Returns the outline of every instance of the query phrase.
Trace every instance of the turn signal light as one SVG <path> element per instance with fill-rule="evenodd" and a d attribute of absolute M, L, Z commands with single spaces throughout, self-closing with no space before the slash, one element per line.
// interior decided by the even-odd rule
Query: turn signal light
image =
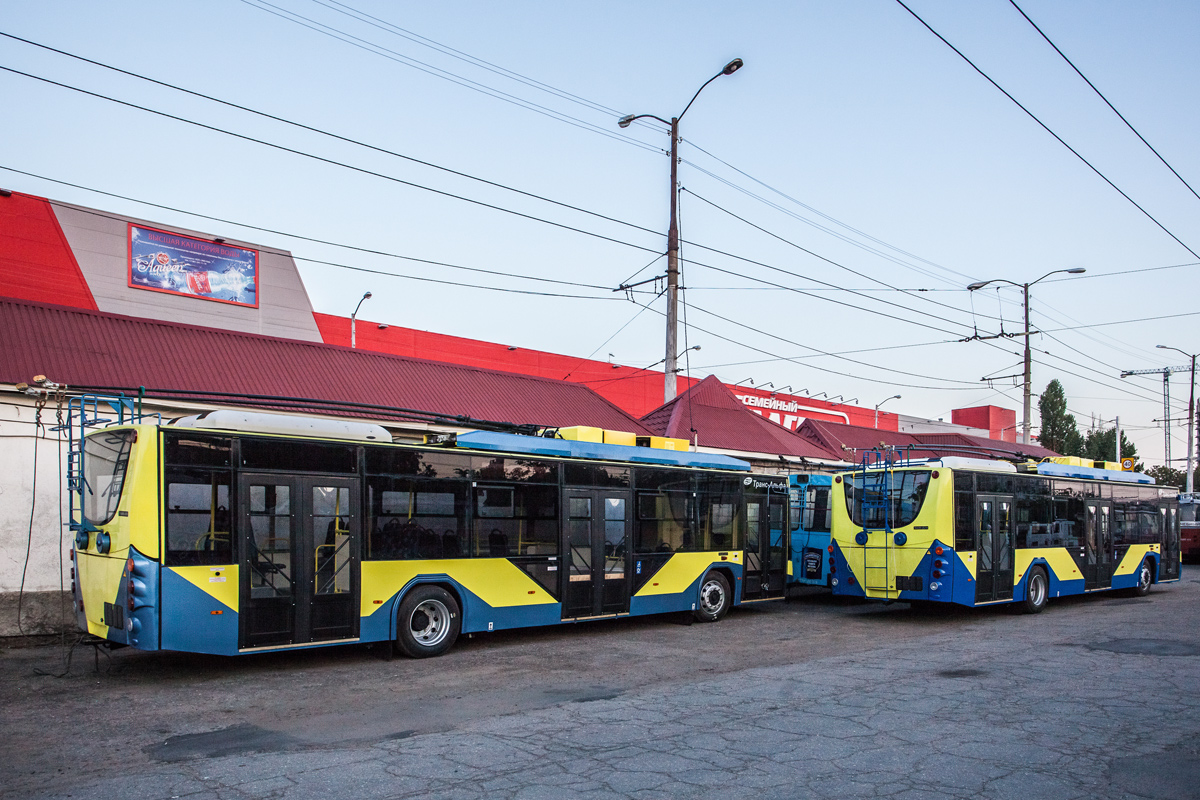
<path fill-rule="evenodd" d="M 943 554 L 945 552 L 944 551 L 943 547 L 939 545 L 934 549 L 934 553 L 939 556 Z"/>

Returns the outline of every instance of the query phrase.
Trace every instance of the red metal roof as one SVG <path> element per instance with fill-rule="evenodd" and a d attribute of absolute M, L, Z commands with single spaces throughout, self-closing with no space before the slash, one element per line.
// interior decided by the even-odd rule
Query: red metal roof
<path fill-rule="evenodd" d="M 693 440 L 697 435 L 700 446 L 747 452 L 756 452 L 806 458 L 846 460 L 840 453 L 835 453 L 815 442 L 802 438 L 782 427 L 750 411 L 727 386 L 714 376 L 709 376 L 676 398 L 642 418 L 642 423 L 658 435 Z"/>
<path fill-rule="evenodd" d="M 14 192 L 9 197 L 0 197 L 0 296 L 17 298 L 43 303 L 53 303 L 88 309 L 96 309 L 97 305 L 49 202 L 45 199 Z"/>
<path fill-rule="evenodd" d="M 1037 445 L 1025 445 L 954 433 L 906 433 L 817 421 L 809 418 L 799 427 L 798 435 L 815 444 L 834 452 L 842 452 L 844 460 L 857 461 L 859 457 L 848 451 L 862 452 L 883 445 L 911 449 L 911 455 L 920 458 L 936 457 L 941 455 L 986 458 L 995 458 L 1003 455 L 1022 456 L 1038 460 L 1058 454 Z"/>
<path fill-rule="evenodd" d="M 573 383 L 329 345 L 178 324 L 0 298 L 0 330 L 4 331 L 4 347 L 0 349 L 0 382 L 17 383 L 42 373 L 56 382 L 85 387 L 146 387 L 150 395 L 186 391 L 280 396 L 414 409 L 449 416 L 466 415 L 477 419 L 554 426 L 583 425 L 650 434 L 638 421 L 585 386 Z M 380 416 L 368 410 L 358 414 L 342 410 L 342 416 Z M 235 397 L 222 404 L 239 404 Z"/>
<path fill-rule="evenodd" d="M 409 357 L 434 359 L 452 363 L 479 366 L 558 380 L 566 380 L 585 385 L 637 418 L 655 408 L 663 397 L 663 373 L 659 371 L 535 350 L 506 343 L 496 343 L 390 325 L 384 326 L 359 318 L 356 327 L 356 342 L 359 348 Z M 349 346 L 350 340 L 350 318 L 314 312 L 314 317 L 324 342 Z M 680 374 L 678 381 L 682 388 L 696 382 Z"/>

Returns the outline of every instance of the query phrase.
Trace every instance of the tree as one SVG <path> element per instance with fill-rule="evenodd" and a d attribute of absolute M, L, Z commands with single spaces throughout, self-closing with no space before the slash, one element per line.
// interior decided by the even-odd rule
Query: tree
<path fill-rule="evenodd" d="M 1082 454 L 1085 459 L 1098 460 L 1113 461 L 1115 456 L 1115 428 L 1101 428 L 1089 430 L 1084 437 Z M 1123 430 L 1121 436 L 1121 458 L 1137 458 L 1136 446 L 1127 439 Z"/>
<path fill-rule="evenodd" d="M 1083 454 L 1084 441 L 1078 430 L 1075 417 L 1067 412 L 1065 393 L 1060 382 L 1055 378 L 1047 386 L 1039 398 L 1040 425 L 1039 444 L 1062 455 L 1074 456 Z"/>
<path fill-rule="evenodd" d="M 1150 467 L 1146 472 L 1156 480 L 1157 484 L 1167 486 L 1173 486 L 1183 491 L 1186 486 L 1186 469 L 1177 469 L 1166 465 Z M 1200 485 L 1200 467 L 1196 467 L 1193 474 L 1193 486 Z"/>

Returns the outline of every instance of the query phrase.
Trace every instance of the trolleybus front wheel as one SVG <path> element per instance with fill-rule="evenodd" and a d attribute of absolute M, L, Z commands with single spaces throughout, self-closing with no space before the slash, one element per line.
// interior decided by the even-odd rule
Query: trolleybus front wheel
<path fill-rule="evenodd" d="M 1026 593 L 1020 609 L 1025 613 L 1033 614 L 1041 611 L 1048 602 L 1048 579 L 1045 571 L 1041 566 L 1032 567 L 1027 580 Z"/>
<path fill-rule="evenodd" d="M 443 588 L 436 586 L 417 586 L 406 595 L 400 606 L 397 627 L 397 645 L 402 652 L 413 658 L 437 656 L 446 652 L 454 643 L 459 633 L 461 624 L 460 610 L 453 596 Z"/>
<path fill-rule="evenodd" d="M 1144 596 L 1149 593 L 1153 580 L 1153 572 L 1152 567 L 1148 558 L 1144 558 L 1138 570 L 1138 580 L 1134 590 L 1135 596 Z"/>
<path fill-rule="evenodd" d="M 694 614 L 696 620 L 702 622 L 715 622 L 724 617 L 731 605 L 731 594 L 728 581 L 722 573 L 717 571 L 710 571 L 704 577 L 700 587 L 699 602 Z"/>

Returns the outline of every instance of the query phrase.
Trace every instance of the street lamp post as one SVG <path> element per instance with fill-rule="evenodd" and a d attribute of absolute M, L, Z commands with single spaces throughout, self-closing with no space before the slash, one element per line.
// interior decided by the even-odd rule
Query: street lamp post
<path fill-rule="evenodd" d="M 892 399 L 900 399 L 901 395 L 898 394 L 884 399 L 874 406 L 875 415 L 874 420 L 874 428 L 878 430 L 878 412 L 880 407 L 885 403 Z"/>
<path fill-rule="evenodd" d="M 1023 289 L 1024 322 L 1024 365 L 1023 380 L 1024 384 L 1023 403 L 1022 442 L 1027 445 L 1030 443 L 1031 391 L 1031 367 L 1029 290 L 1031 286 L 1052 275 L 1061 273 L 1070 274 L 1081 274 L 1086 272 L 1086 268 L 1071 268 L 1051 271 L 1031 282 L 1021 284 L 1005 279 L 994 279 L 972 283 L 966 288 L 970 291 L 974 291 L 992 283 L 1001 282 Z"/>
<path fill-rule="evenodd" d="M 1188 425 L 1188 455 L 1186 463 L 1186 492 L 1190 493 L 1194 492 L 1193 459 L 1195 452 L 1193 434 L 1196 413 L 1195 408 L 1195 381 L 1196 359 L 1198 354 L 1189 354 L 1182 350 L 1159 344 L 1156 348 L 1163 349 L 1168 349 L 1180 352 L 1189 357 L 1191 361 L 1191 388 L 1189 400 Z"/>
<path fill-rule="evenodd" d="M 677 181 L 679 122 L 703 89 L 713 81 L 724 75 L 729 75 L 741 68 L 744 63 L 741 58 L 736 58 L 700 87 L 681 113 L 669 121 L 652 114 L 626 115 L 617 122 L 624 129 L 637 119 L 650 118 L 667 125 L 670 130 L 671 144 L 670 156 L 671 164 L 670 175 L 671 185 L 667 259 L 667 318 L 665 371 L 664 382 L 664 403 L 676 397 L 676 363 L 678 304 L 678 280 L 679 272 L 678 261 L 679 239 L 677 212 Z"/>
<path fill-rule="evenodd" d="M 369 291 L 364 293 L 351 316 L 351 348 L 356 349 L 356 317 L 360 307 L 364 301 L 372 297 L 372 293 Z"/>

